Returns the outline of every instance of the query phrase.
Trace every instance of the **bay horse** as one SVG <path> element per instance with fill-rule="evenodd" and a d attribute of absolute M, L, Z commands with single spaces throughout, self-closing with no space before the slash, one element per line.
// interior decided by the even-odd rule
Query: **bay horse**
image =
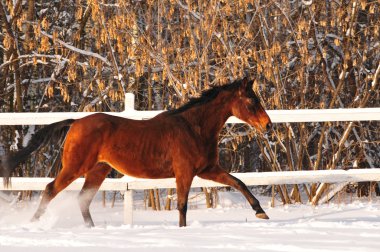
<path fill-rule="evenodd" d="M 47 144 L 49 140 L 62 133 L 67 134 L 63 147 L 62 160 L 62 167 L 56 178 L 47 185 L 38 208 L 31 221 L 37 221 L 45 211 L 49 202 L 61 191 L 79 177 L 84 176 L 85 182 L 78 198 L 80 209 L 86 225 L 92 227 L 95 225 L 89 211 L 90 203 L 109 172 L 114 169 L 124 174 L 140 178 L 168 178 L 175 177 L 178 198 L 179 226 L 186 226 L 186 218 L 188 195 L 192 181 L 195 176 L 225 184 L 239 190 L 246 198 L 256 213 L 256 217 L 264 219 L 268 217 L 257 200 L 243 182 L 231 175 L 221 168 L 218 162 L 218 136 L 227 119 L 233 115 L 248 123 L 259 131 L 264 132 L 270 129 L 272 124 L 259 99 L 252 89 L 252 81 L 245 78 L 222 86 L 214 87 L 202 93 L 201 97 L 192 99 L 183 106 L 171 111 L 166 111 L 148 120 L 133 120 L 99 113 L 76 120 L 70 119 L 48 125 L 35 133 L 26 147 L 17 152 L 2 157 L 0 165 L 3 175 L 8 181 L 11 173 L 19 163 L 24 161 L 34 151 Z"/>

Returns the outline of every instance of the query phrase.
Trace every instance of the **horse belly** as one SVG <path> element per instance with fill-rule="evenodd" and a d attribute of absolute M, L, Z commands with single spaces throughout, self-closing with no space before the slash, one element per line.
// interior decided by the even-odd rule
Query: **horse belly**
<path fill-rule="evenodd" d="M 138 137 L 137 132 L 134 138 L 120 138 L 115 141 L 102 150 L 99 158 L 101 162 L 105 162 L 123 174 L 135 177 L 144 178 L 167 178 L 174 177 L 174 173 L 172 167 L 172 158 L 168 155 L 167 148 L 158 143 L 159 138 L 154 141 L 146 141 L 143 136 Z"/>
<path fill-rule="evenodd" d="M 130 158 L 126 159 L 124 158 L 119 160 L 114 159 L 110 162 L 112 167 L 113 167 L 118 171 L 123 174 L 135 177 L 142 178 L 169 178 L 174 177 L 174 173 L 172 168 L 171 161 L 155 160 L 146 158 L 146 160 L 138 159 L 132 159 Z M 147 162 L 149 160 L 152 162 Z"/>

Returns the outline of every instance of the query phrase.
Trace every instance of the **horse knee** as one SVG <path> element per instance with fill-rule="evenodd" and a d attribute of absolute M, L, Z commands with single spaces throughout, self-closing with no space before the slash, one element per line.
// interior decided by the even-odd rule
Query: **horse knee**
<path fill-rule="evenodd" d="M 188 207 L 187 206 L 187 202 L 183 202 L 181 203 L 179 202 L 177 206 L 178 211 L 180 212 L 180 216 L 181 216 L 185 217 L 187 212 Z"/>
<path fill-rule="evenodd" d="M 177 209 L 181 212 L 185 212 L 186 214 L 187 210 L 187 201 L 181 201 L 179 200 L 177 205 Z"/>
<path fill-rule="evenodd" d="M 85 191 L 81 191 L 79 194 L 77 199 L 80 207 L 83 210 L 89 209 L 89 206 L 92 200 L 92 198 L 89 192 Z"/>
<path fill-rule="evenodd" d="M 44 193 L 44 196 L 49 198 L 50 199 L 54 198 L 55 194 L 56 194 L 55 191 L 56 191 L 55 188 L 55 180 L 46 185 Z"/>

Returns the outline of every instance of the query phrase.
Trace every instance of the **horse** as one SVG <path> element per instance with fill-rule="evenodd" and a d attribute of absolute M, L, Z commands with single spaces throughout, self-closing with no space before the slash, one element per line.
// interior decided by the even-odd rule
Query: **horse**
<path fill-rule="evenodd" d="M 10 176 L 19 163 L 25 161 L 30 154 L 45 145 L 51 140 L 57 140 L 61 134 L 66 135 L 62 153 L 62 166 L 56 178 L 46 186 L 37 210 L 31 221 L 37 221 L 42 216 L 51 200 L 77 178 L 84 176 L 85 181 L 78 197 L 80 209 L 86 226 L 94 227 L 94 223 L 89 210 L 90 203 L 109 172 L 113 169 L 130 176 L 153 179 L 175 177 L 178 200 L 177 207 L 179 214 L 179 227 L 186 226 L 186 218 L 188 197 L 192 181 L 195 176 L 225 184 L 239 190 L 245 197 L 255 212 L 257 218 L 265 219 L 269 218 L 258 201 L 243 182 L 229 174 L 218 163 L 218 137 L 227 119 L 231 116 L 235 116 L 252 126 L 259 132 L 264 133 L 271 129 L 272 123 L 255 92 L 252 87 L 253 81 L 245 78 L 221 86 L 217 86 L 203 92 L 200 97 L 191 99 L 188 103 L 176 109 L 163 112 L 148 120 L 134 120 L 98 113 L 77 120 L 69 119 L 48 125 L 35 133 L 25 148 L 1 158 L 0 168 L 5 179 L 9 182 Z"/>

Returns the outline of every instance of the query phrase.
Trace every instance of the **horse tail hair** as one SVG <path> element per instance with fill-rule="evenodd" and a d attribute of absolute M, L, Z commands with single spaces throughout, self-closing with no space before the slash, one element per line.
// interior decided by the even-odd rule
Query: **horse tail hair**
<path fill-rule="evenodd" d="M 10 179 L 11 175 L 19 164 L 27 160 L 30 154 L 35 151 L 46 145 L 50 142 L 55 143 L 59 142 L 67 134 L 68 130 L 72 124 L 76 120 L 72 119 L 66 120 L 51 124 L 41 129 L 34 134 L 32 136 L 26 147 L 19 150 L 0 157 L 0 173 L 3 177 L 3 182 L 5 187 L 10 187 Z"/>

